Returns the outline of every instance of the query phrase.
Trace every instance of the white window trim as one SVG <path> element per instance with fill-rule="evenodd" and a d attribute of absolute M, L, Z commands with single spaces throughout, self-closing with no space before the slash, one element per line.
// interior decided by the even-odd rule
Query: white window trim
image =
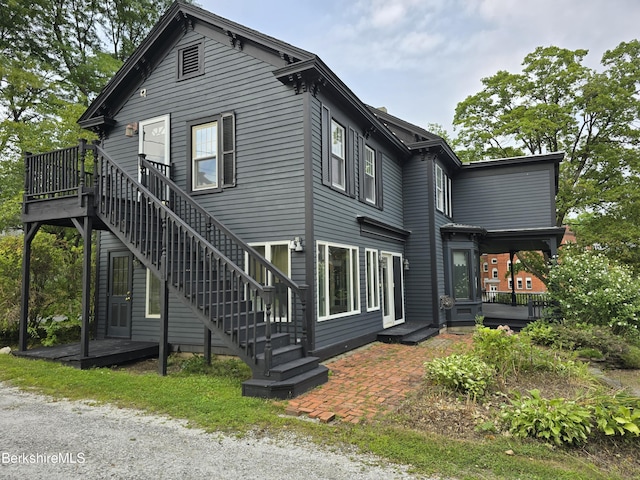
<path fill-rule="evenodd" d="M 221 134 L 220 129 L 220 117 L 213 120 L 190 126 L 189 133 L 191 136 L 191 148 L 190 157 L 192 174 L 191 175 L 191 187 L 192 191 L 197 192 L 205 190 L 218 189 L 219 187 L 221 175 L 219 170 L 221 166 L 220 158 L 220 138 Z M 204 127 L 215 124 L 216 148 L 215 157 L 207 157 L 197 158 L 195 157 L 194 152 L 196 145 L 194 137 L 194 133 L 196 129 Z M 196 165 L 197 162 L 211 159 L 215 158 L 216 164 L 216 175 L 215 184 L 201 186 L 197 186 L 196 181 L 197 170 Z"/>
<path fill-rule="evenodd" d="M 487 273 L 489 272 L 488 264 L 489 263 L 485 262 L 483 264 L 483 271 Z"/>
<path fill-rule="evenodd" d="M 380 283 L 379 260 L 379 254 L 378 250 L 370 249 L 366 248 L 365 251 L 366 287 L 366 311 L 378 311 L 381 309 L 380 300 Z M 369 304 L 369 294 L 372 289 L 374 293 L 374 300 L 377 305 L 371 306 Z M 367 263 L 370 253 L 375 260 L 373 265 L 369 266 Z"/>
<path fill-rule="evenodd" d="M 497 268 L 493 268 L 491 273 L 492 275 L 492 279 L 498 279 L 499 277 L 498 273 L 498 269 Z"/>
<path fill-rule="evenodd" d="M 331 169 L 330 167 L 331 177 L 331 185 L 337 189 L 342 191 L 346 191 L 347 185 L 347 171 L 346 167 L 347 159 L 346 128 L 336 121 L 335 119 L 331 118 L 331 129 L 330 133 L 331 137 L 331 147 L 333 146 L 333 139 L 334 125 L 342 130 L 342 157 L 333 153 L 333 148 L 331 148 Z M 339 158 L 342 162 L 342 166 L 341 168 L 344 185 L 334 182 L 334 176 L 335 174 L 333 166 L 333 157 Z"/>
<path fill-rule="evenodd" d="M 370 146 L 365 145 L 365 171 L 364 173 L 365 177 L 365 181 L 363 186 L 365 187 L 365 195 L 364 193 L 365 201 L 374 205 L 376 204 L 377 195 L 376 186 L 376 174 L 377 176 L 376 167 L 376 151 L 369 147 Z M 366 190 L 366 183 L 367 177 L 371 177 L 373 181 L 373 185 L 372 198 L 367 197 Z M 366 174 L 366 167 L 368 159 L 367 157 L 370 153 L 371 157 L 372 163 L 372 175 Z"/>
<path fill-rule="evenodd" d="M 162 316 L 159 314 L 153 314 L 149 313 L 150 298 L 151 282 L 151 278 L 154 274 L 148 269 L 146 269 L 146 277 L 145 300 L 145 318 L 159 318 Z"/>
<path fill-rule="evenodd" d="M 354 300 L 357 304 L 354 310 L 333 315 L 327 314 L 330 310 L 329 287 L 328 262 L 326 262 L 325 279 L 325 284 L 323 287 L 326 293 L 325 298 L 326 303 L 325 308 L 327 315 L 320 317 L 319 295 L 318 298 L 316 310 L 318 321 L 323 321 L 356 315 L 361 313 L 360 286 L 360 275 L 359 250 L 358 246 L 335 243 L 319 240 L 316 243 L 316 253 L 315 257 L 316 269 L 316 284 L 318 288 L 315 293 L 318 294 L 319 284 L 319 269 L 317 264 L 318 252 L 321 246 L 326 247 L 325 254 L 325 258 L 328 258 L 328 247 L 334 247 L 348 249 L 355 253 L 355 259 L 351 255 L 349 272 L 353 272 L 353 267 L 354 261 L 356 266 L 356 274 L 357 278 L 351 280 L 355 290 L 353 296 Z"/>
<path fill-rule="evenodd" d="M 491 263 L 495 265 L 496 264 L 498 264 L 498 262 L 497 258 L 493 257 L 495 258 L 491 258 Z"/>
<path fill-rule="evenodd" d="M 437 210 L 450 217 L 452 216 L 452 182 L 450 177 L 446 173 L 442 167 L 436 163 L 435 166 L 435 184 L 436 206 Z"/>
<path fill-rule="evenodd" d="M 522 290 L 523 288 L 523 283 L 522 278 L 517 278 L 516 281 L 516 289 L 518 290 Z"/>
<path fill-rule="evenodd" d="M 264 247 L 265 249 L 264 257 L 270 262 L 272 261 L 271 247 L 276 246 L 287 246 L 288 264 L 288 271 L 283 272 L 287 277 L 291 278 L 291 259 L 292 261 L 291 251 L 288 247 L 290 242 L 285 240 L 283 241 L 255 242 L 249 243 L 249 246 L 254 247 Z M 245 272 L 249 275 L 249 257 L 248 253 L 245 253 Z M 267 272 L 267 285 L 272 285 L 273 283 L 272 272 Z M 292 312 L 292 302 L 291 295 L 288 295 L 288 308 L 287 312 Z"/>
<path fill-rule="evenodd" d="M 526 277 L 525 282 L 525 289 L 530 290 L 532 290 L 532 278 L 530 277 Z"/>

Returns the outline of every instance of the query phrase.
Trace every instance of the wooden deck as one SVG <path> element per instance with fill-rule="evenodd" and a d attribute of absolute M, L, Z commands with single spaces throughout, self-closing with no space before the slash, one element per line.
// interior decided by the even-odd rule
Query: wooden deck
<path fill-rule="evenodd" d="M 134 341 L 123 339 L 102 339 L 89 342 L 89 356 L 84 358 L 80 357 L 80 343 L 67 344 L 50 347 L 41 347 L 23 351 L 17 351 L 11 352 L 16 356 L 26 358 L 50 360 L 81 369 L 110 366 L 151 357 L 157 357 L 159 352 L 159 343 Z"/>

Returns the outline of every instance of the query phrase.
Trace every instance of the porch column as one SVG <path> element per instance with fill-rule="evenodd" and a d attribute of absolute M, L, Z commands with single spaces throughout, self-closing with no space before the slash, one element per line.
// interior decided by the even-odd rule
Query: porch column
<path fill-rule="evenodd" d="M 22 285 L 21 308 L 21 312 L 19 328 L 19 351 L 27 351 L 29 306 L 30 288 L 30 275 L 31 247 L 32 241 L 40 227 L 40 223 L 24 223 L 24 242 L 22 268 Z"/>
<path fill-rule="evenodd" d="M 517 303 L 515 288 L 514 264 L 514 256 L 516 252 L 515 251 L 511 251 L 509 252 L 510 256 L 510 272 L 512 288 L 511 295 L 511 305 L 516 307 Z"/>
<path fill-rule="evenodd" d="M 164 377 L 167 373 L 168 347 L 169 349 L 168 340 L 168 317 L 169 313 L 168 302 L 169 293 L 168 286 L 166 279 L 161 280 L 160 297 L 160 324 L 159 347 L 159 352 L 158 373 Z"/>
<path fill-rule="evenodd" d="M 83 249 L 83 275 L 82 312 L 81 339 L 81 358 L 85 358 L 89 356 L 90 322 L 91 286 L 91 264 L 92 242 L 92 218 L 87 215 L 84 219 L 82 234 L 84 242 Z"/>
<path fill-rule="evenodd" d="M 204 325 L 204 340 L 203 344 L 204 354 L 204 358 L 207 365 L 211 365 L 211 332 L 208 326 Z"/>

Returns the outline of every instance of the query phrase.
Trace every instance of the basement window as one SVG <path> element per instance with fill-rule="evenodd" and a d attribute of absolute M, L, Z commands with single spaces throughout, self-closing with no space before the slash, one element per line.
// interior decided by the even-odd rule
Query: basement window
<path fill-rule="evenodd" d="M 203 49 L 203 42 L 197 42 L 199 43 L 192 44 L 178 50 L 178 65 L 177 80 L 179 81 L 184 80 L 204 74 Z"/>

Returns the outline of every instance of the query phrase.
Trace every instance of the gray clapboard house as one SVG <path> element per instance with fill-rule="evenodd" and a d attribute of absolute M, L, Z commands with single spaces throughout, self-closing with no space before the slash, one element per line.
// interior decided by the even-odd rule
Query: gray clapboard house
<path fill-rule="evenodd" d="M 90 248 L 85 249 L 85 282 L 81 355 L 89 358 L 89 336 L 160 344 L 160 370 L 165 372 L 168 349 L 237 354 L 252 367 L 253 377 L 243 387 L 244 395 L 288 397 L 326 381 L 327 370 L 319 361 L 398 332 L 422 339 L 448 326 L 467 325 L 482 311 L 479 254 L 540 249 L 554 254 L 563 230 L 554 227 L 556 190 L 562 153 L 462 164 L 443 139 L 364 103 L 315 55 L 185 3 L 175 2 L 79 120 L 80 125 L 99 134 L 100 141 L 59 151 L 26 156 L 24 299 L 20 349 L 26 349 L 30 243 L 42 224 L 77 226 L 89 246 L 93 230 L 98 231 L 95 322 L 89 327 Z"/>

